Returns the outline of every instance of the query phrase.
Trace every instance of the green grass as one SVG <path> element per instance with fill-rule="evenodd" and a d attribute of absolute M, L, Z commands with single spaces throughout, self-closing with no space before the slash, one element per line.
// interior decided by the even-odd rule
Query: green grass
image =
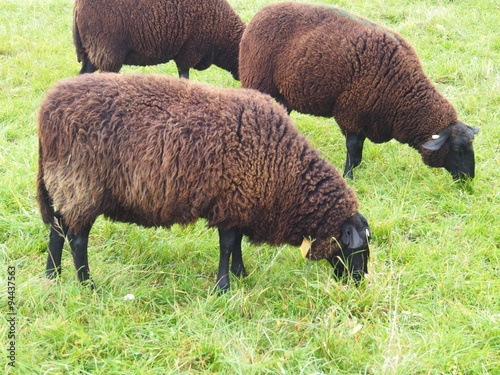
<path fill-rule="evenodd" d="M 373 231 L 372 255 L 366 287 L 360 289 L 335 282 L 328 263 L 303 261 L 298 250 L 289 246 L 254 246 L 244 242 L 244 255 L 250 276 L 243 280 L 232 278 L 232 290 L 224 296 L 212 295 L 218 260 L 217 232 L 201 222 L 185 227 L 175 225 L 172 229 L 148 229 L 99 219 L 92 231 L 89 252 L 93 276 L 98 288 L 95 294 L 77 284 L 69 250 L 63 254 L 63 277 L 55 286 L 44 279 L 48 228 L 42 224 L 35 199 L 35 183 L 37 155 L 36 111 L 48 88 L 63 77 L 75 76 L 79 70 L 71 38 L 72 0 L 2 0 L 0 7 L 0 248 L 1 312 L 7 312 L 7 266 L 16 267 L 17 330 L 16 335 L 16 368 L 7 365 L 8 324 L 0 324 L 0 367 L 8 374 L 179 374 L 500 374 L 500 32 L 500 7 L 496 0 L 400 0 L 338 0 L 335 4 L 380 23 L 403 35 L 418 51 L 427 74 L 456 107 L 462 121 L 482 129 L 476 139 L 476 178 L 468 190 L 456 186 L 447 171 L 425 167 L 416 151 L 394 141 L 378 146 L 367 141 L 363 164 L 355 171 L 356 179 L 349 183 L 357 190 L 362 212 L 369 220 Z M 343 140 L 334 120 L 292 113 L 292 120 L 329 161 L 343 169 L 345 150 Z M 227 72 L 213 67 L 203 72 L 192 71 L 192 79 L 221 86 L 240 86 Z M 274 1 L 254 0 L 230 0 L 246 22 L 263 6 Z M 177 75 L 174 63 L 147 68 L 125 67 L 122 71 Z M 123 300 L 126 294 L 135 294 L 134 300 Z"/>

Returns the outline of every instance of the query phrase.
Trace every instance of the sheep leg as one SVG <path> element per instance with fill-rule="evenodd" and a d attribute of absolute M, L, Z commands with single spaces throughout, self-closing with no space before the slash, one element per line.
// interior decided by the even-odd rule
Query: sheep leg
<path fill-rule="evenodd" d="M 82 67 L 79 73 L 79 74 L 92 73 L 96 71 L 97 70 L 95 66 L 92 64 L 88 58 L 85 58 L 82 64 Z"/>
<path fill-rule="evenodd" d="M 242 232 L 235 228 L 236 231 L 232 251 L 232 259 L 231 270 L 234 275 L 239 276 L 247 277 L 248 275 L 245 269 L 243 262 L 241 247 L 242 237 L 243 237 Z"/>
<path fill-rule="evenodd" d="M 365 134 L 359 133 L 346 133 L 346 142 L 347 154 L 344 173 L 344 177 L 351 179 L 353 179 L 353 168 L 357 167 L 361 163 L 362 157 L 363 145 L 366 138 Z"/>
<path fill-rule="evenodd" d="M 88 262 L 88 237 L 90 232 L 91 226 L 89 226 L 82 229 L 79 233 L 75 235 L 71 229 L 68 234 L 68 238 L 70 242 L 73 258 L 79 281 L 83 284 L 84 283 L 88 282 L 91 288 L 91 289 L 95 289 L 92 281 L 90 278 L 90 272 Z"/>
<path fill-rule="evenodd" d="M 242 260 L 241 249 L 241 245 L 242 235 L 239 229 L 235 228 L 224 230 L 219 228 L 219 233 L 220 255 L 219 266 L 217 278 L 216 289 L 220 291 L 226 291 L 230 288 L 229 271 L 229 261 L 232 253 L 233 255 L 232 272 L 239 274 L 245 274 L 245 272 Z"/>
<path fill-rule="evenodd" d="M 180 78 L 190 79 L 189 78 L 189 69 L 182 69 L 182 70 L 178 68 L 179 79 Z"/>
<path fill-rule="evenodd" d="M 61 262 L 62 254 L 65 238 L 67 231 L 67 227 L 62 220 L 62 218 L 56 213 L 56 219 L 57 227 L 51 224 L 51 229 L 49 239 L 48 253 L 46 267 L 46 278 L 53 279 L 61 274 Z"/>

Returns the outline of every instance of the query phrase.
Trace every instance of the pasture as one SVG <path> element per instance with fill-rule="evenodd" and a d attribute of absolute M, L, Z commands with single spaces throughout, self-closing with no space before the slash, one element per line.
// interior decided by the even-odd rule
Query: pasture
<path fill-rule="evenodd" d="M 79 70 L 72 39 L 72 0 L 0 0 L 0 277 L 1 309 L 6 318 L 0 326 L 0 368 L 7 374 L 471 374 L 500 374 L 500 6 L 497 0 L 322 0 L 368 18 L 400 33 L 416 50 L 429 77 L 456 108 L 462 122 L 481 129 L 475 140 L 476 178 L 465 186 L 454 183 L 447 171 L 425 166 L 416 150 L 393 141 L 381 145 L 366 141 L 363 161 L 350 185 L 354 187 L 372 231 L 371 258 L 366 284 L 360 288 L 335 281 L 328 262 L 303 260 L 298 247 L 243 244 L 243 255 L 249 275 L 246 279 L 231 278 L 232 291 L 220 296 L 213 294 L 219 254 L 217 231 L 201 220 L 192 225 L 150 229 L 98 219 L 91 232 L 89 248 L 90 265 L 97 288 L 95 293 L 78 285 L 69 248 L 63 254 L 63 274 L 58 284 L 46 281 L 44 274 L 49 228 L 42 223 L 36 201 L 37 140 L 35 115 L 46 92 L 59 79 L 76 75 Z M 342 171 L 345 159 L 344 139 L 333 119 L 319 118 L 292 112 L 291 119 L 323 156 Z M 192 70 L 190 79 L 225 87 L 240 87 L 229 73 L 214 66 L 202 72 Z M 275 0 L 228 0 L 246 23 L 259 9 Z M 120 73 L 156 73 L 178 76 L 174 62 L 153 67 L 124 67 Z"/>

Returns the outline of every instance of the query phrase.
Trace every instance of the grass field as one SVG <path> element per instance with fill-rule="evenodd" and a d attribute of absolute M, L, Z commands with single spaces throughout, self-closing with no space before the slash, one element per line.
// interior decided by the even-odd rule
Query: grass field
<path fill-rule="evenodd" d="M 487 374 L 500 374 L 500 5 L 497 0 L 322 0 L 372 19 L 402 34 L 416 49 L 430 78 L 456 107 L 462 121 L 481 129 L 475 141 L 476 178 L 468 189 L 455 185 L 446 170 L 426 167 L 415 150 L 394 141 L 379 145 L 366 142 L 364 160 L 352 182 L 372 229 L 372 255 L 366 286 L 360 289 L 334 281 L 328 262 L 303 261 L 298 250 L 290 246 L 255 246 L 245 242 L 243 253 L 250 276 L 243 280 L 232 278 L 232 290 L 224 296 L 212 295 L 218 261 L 217 232 L 201 221 L 186 227 L 175 225 L 169 229 L 148 229 L 99 219 L 91 232 L 89 255 L 97 293 L 78 286 L 69 250 L 63 254 L 63 277 L 55 286 L 43 278 L 49 229 L 41 221 L 36 202 L 35 185 L 37 155 L 36 111 L 48 88 L 61 78 L 77 75 L 79 68 L 72 43 L 72 0 L 0 0 L 0 280 L 1 310 L 7 318 L 16 317 L 14 340 L 8 319 L 0 325 L 0 369 L 9 374 Z M 292 113 L 293 121 L 325 158 L 342 170 L 344 164 L 345 142 L 334 120 Z M 229 73 L 214 67 L 202 72 L 192 71 L 191 79 L 221 86 L 239 87 Z M 257 0 L 229 0 L 247 23 L 260 8 L 273 1 Z M 125 67 L 123 73 L 138 72 L 177 75 L 174 63 L 147 68 Z M 15 284 L 15 296 L 8 294 L 8 279 Z M 14 297 L 15 315 L 10 314 L 9 297 Z M 11 350 L 15 353 L 15 367 L 9 366 Z M 126 294 L 134 294 L 135 300 L 124 300 Z"/>

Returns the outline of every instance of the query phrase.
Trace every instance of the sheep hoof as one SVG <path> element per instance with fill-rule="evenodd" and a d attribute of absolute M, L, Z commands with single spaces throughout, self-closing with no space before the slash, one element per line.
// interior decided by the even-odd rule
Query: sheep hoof
<path fill-rule="evenodd" d="M 95 291 L 95 285 L 92 279 L 89 278 L 89 279 L 82 281 L 81 283 L 84 287 L 88 287 L 90 290 Z"/>
<path fill-rule="evenodd" d="M 353 171 L 351 167 L 350 169 L 345 171 L 343 177 L 347 179 L 353 180 L 354 179 L 353 172 Z"/>
<path fill-rule="evenodd" d="M 215 288 L 215 292 L 217 295 L 221 295 L 227 293 L 230 289 L 230 284 L 228 283 L 224 283 L 226 284 L 217 284 Z"/>
<path fill-rule="evenodd" d="M 61 273 L 60 269 L 51 269 L 46 271 L 46 279 L 51 280 L 55 280 L 59 279 L 59 277 Z"/>
<path fill-rule="evenodd" d="M 248 275 L 248 274 L 244 268 L 237 268 L 239 269 L 232 270 L 232 272 L 235 276 L 242 277 L 247 277 Z"/>

